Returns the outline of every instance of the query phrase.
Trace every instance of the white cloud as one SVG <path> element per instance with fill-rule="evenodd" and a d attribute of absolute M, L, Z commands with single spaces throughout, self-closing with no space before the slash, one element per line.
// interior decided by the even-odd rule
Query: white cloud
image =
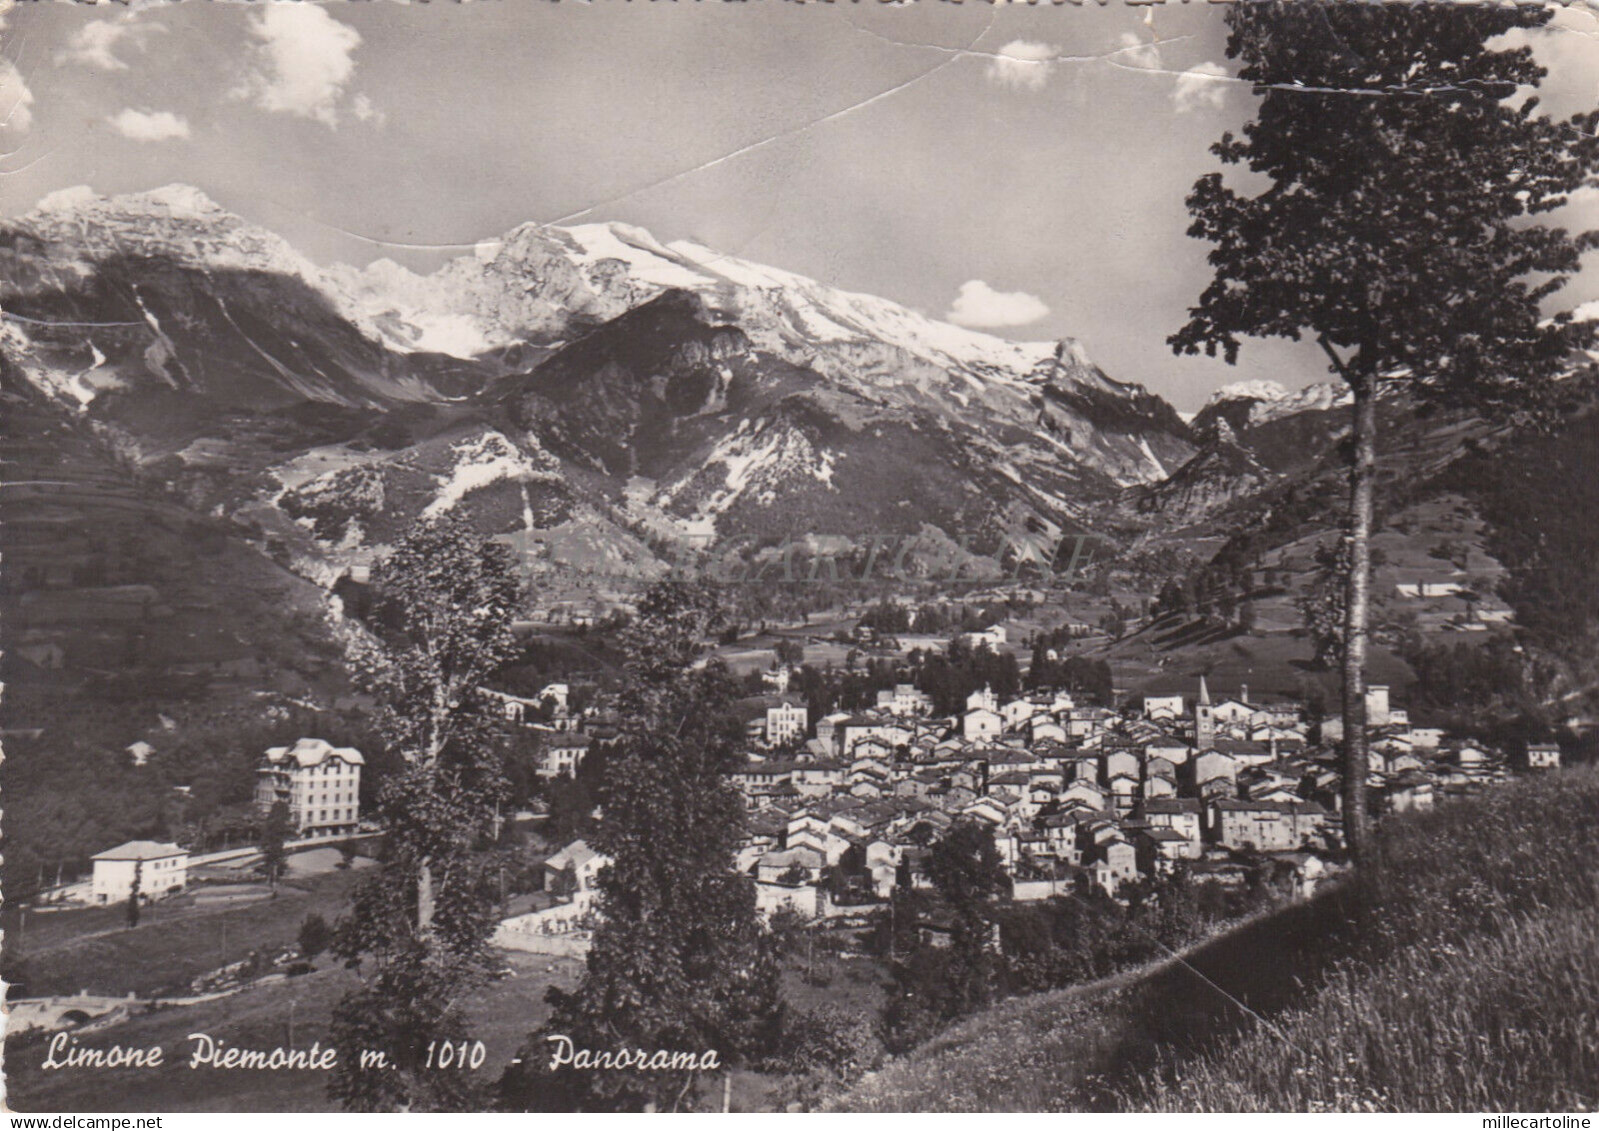
<path fill-rule="evenodd" d="M 989 64 L 985 72 L 989 80 L 1001 85 L 1017 89 L 1040 90 L 1045 84 L 1053 67 L 1053 60 L 1059 55 L 1060 49 L 1052 44 L 1015 39 L 1001 47 Z"/>
<path fill-rule="evenodd" d="M 84 24 L 72 37 L 65 48 L 55 55 L 57 66 L 70 63 L 106 71 L 128 70 L 128 64 L 115 54 L 115 48 L 125 40 L 142 48 L 149 35 L 166 30 L 158 25 L 130 23 L 125 19 L 106 19 Z"/>
<path fill-rule="evenodd" d="M 1177 77 L 1172 94 L 1174 108 L 1177 113 L 1186 113 L 1209 109 L 1220 109 L 1224 104 L 1229 83 L 1228 71 L 1212 61 L 1205 61 L 1187 69 Z"/>
<path fill-rule="evenodd" d="M 116 131 L 126 138 L 141 141 L 160 141 L 190 137 L 190 128 L 186 119 L 169 111 L 147 111 L 125 108 L 116 115 L 107 119 Z"/>
<path fill-rule="evenodd" d="M 1138 34 L 1129 31 L 1121 33 L 1118 50 L 1114 53 L 1115 60 L 1124 66 L 1130 66 L 1145 69 L 1157 69 L 1161 62 L 1158 47 L 1155 43 L 1143 40 Z"/>
<path fill-rule="evenodd" d="M 351 101 L 350 111 L 357 120 L 379 126 L 383 125 L 386 120 L 386 114 L 375 106 L 368 95 L 364 93 L 357 93 Z"/>
<path fill-rule="evenodd" d="M 339 104 L 356 66 L 351 54 L 362 41 L 358 31 L 334 19 L 321 5 L 293 0 L 270 0 L 251 18 L 250 31 L 260 41 L 254 48 L 252 66 L 235 95 L 249 99 L 264 110 L 291 114 L 335 127 L 338 120 Z"/>
<path fill-rule="evenodd" d="M 1023 292 L 999 292 L 982 280 L 971 280 L 962 284 L 952 305 L 945 317 L 949 321 L 963 326 L 988 328 L 1018 326 L 1037 321 L 1049 313 L 1049 307 L 1037 297 Z"/>
<path fill-rule="evenodd" d="M 14 138 L 26 133 L 31 126 L 34 97 L 19 71 L 9 59 L 0 58 L 0 134 Z"/>
<path fill-rule="evenodd" d="M 32 121 L 32 107 L 34 96 L 20 73 L 9 59 L 0 54 L 0 137 L 9 143 L 17 140 L 30 129 Z M 10 4 L 0 4 L 0 30 L 5 29 Z"/>
<path fill-rule="evenodd" d="M 1220 108 L 1225 100 L 1228 72 L 1216 63 L 1207 60 L 1180 72 L 1163 67 L 1159 43 L 1142 38 L 1135 32 L 1127 31 L 1120 34 L 1118 49 L 1110 56 L 1114 62 L 1121 66 L 1176 75 L 1171 97 L 1176 113 L 1187 113 L 1199 110 Z"/>

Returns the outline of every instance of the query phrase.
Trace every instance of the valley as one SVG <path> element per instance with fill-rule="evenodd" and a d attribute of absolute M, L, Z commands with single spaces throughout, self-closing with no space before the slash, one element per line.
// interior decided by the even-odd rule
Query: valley
<path fill-rule="evenodd" d="M 924 892 L 928 829 L 976 813 L 1005 832 L 1010 880 L 1104 897 L 1142 931 L 1120 886 L 1169 880 L 1162 864 L 1109 875 L 1111 852 L 1149 851 L 1143 809 L 1107 760 L 1204 740 L 1150 703 L 1217 692 L 1246 714 L 1227 742 L 1252 760 L 1232 792 L 1171 776 L 1171 801 L 1315 818 L 1284 857 L 1236 840 L 1213 812 L 1189 847 L 1212 895 L 1184 932 L 1220 932 L 1343 863 L 1329 813 L 1327 722 L 1340 691 L 1309 624 L 1343 510 L 1348 404 L 1336 386 L 1222 388 L 1189 420 L 1141 385 L 1105 374 L 1076 341 L 1012 342 L 626 225 L 522 226 L 423 277 L 390 262 L 324 268 L 191 188 L 122 195 L 60 194 L 0 228 L 6 791 L 8 905 L 73 906 L 103 850 L 122 841 L 216 853 L 265 839 L 257 782 L 264 751 L 318 741 L 364 754 L 358 804 L 370 815 L 404 765 L 380 738 L 378 705 L 355 660 L 378 636 L 372 576 L 417 527 L 441 519 L 508 549 L 519 583 L 515 659 L 492 674 L 510 830 L 495 817 L 499 979 L 470 1001 L 497 1075 L 517 1064 L 518 1042 L 551 1014 L 544 991 L 579 986 L 584 932 L 565 921 L 594 891 L 555 866 L 595 834 L 594 792 L 619 735 L 640 607 L 658 581 L 718 580 L 724 627 L 692 643 L 736 685 L 747 760 L 729 774 L 750 810 L 738 857 L 771 914 L 811 898 L 833 918 L 793 936 L 782 959 L 787 993 L 835 1026 L 861 1001 L 888 1011 L 898 941 L 882 851 Z M 1591 759 L 1597 694 L 1584 677 L 1596 627 L 1577 585 L 1588 543 L 1541 508 L 1518 514 L 1480 468 L 1540 451 L 1546 434 L 1457 412 L 1427 413 L 1400 387 L 1378 404 L 1382 448 L 1370 680 L 1410 710 L 1375 776 L 1391 809 L 1413 794 L 1472 797 L 1533 744 Z M 122 906 L 43 911 L 7 931 L 6 976 L 31 996 L 138 993 L 139 1008 L 109 1027 L 123 1041 L 164 1041 L 199 1026 L 239 1045 L 326 1036 L 334 1003 L 361 981 L 333 961 L 290 974 L 304 916 L 340 919 L 356 885 L 340 870 L 228 903 L 239 876 L 205 873 L 122 929 Z M 1577 358 L 1548 461 L 1533 461 L 1542 495 L 1579 494 L 1596 397 Z M 774 1061 L 729 1083 L 730 1102 L 751 1108 L 815 1102 L 829 1090 L 802 1067 Z M 324 1079 L 304 1072 L 276 1096 L 219 1075 L 214 1090 L 226 1107 L 325 1108 Z M 1073 990 L 1057 1000 L 1090 1043 L 1126 1039 L 1095 1012 L 1149 972 Z M 142 1007 L 232 964 L 251 972 L 225 999 Z M 840 1103 L 891 1104 L 923 1070 L 914 1058 Z M 778 867 L 820 834 L 834 887 Z M 29 1066 L 14 1079 L 24 1103 L 61 1103 L 60 1081 Z M 77 1107 L 114 1107 L 125 1077 L 70 1091 Z M 1047 764 L 1071 738 L 1078 795 L 1062 803 L 1063 771 Z M 1101 967 L 1144 952 L 1114 939 L 1084 945 Z M 171 1069 L 151 1083 L 163 1103 L 183 1107 L 183 1073 Z M 884 1052 L 880 1033 L 864 1043 L 852 1071 Z"/>

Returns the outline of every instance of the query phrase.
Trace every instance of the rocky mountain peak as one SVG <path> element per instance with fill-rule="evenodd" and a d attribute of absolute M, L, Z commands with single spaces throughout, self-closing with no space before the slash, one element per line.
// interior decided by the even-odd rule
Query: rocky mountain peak
<path fill-rule="evenodd" d="M 1290 395 L 1280 383 L 1270 380 L 1251 380 L 1228 384 L 1216 389 L 1207 402 L 1207 406 L 1235 400 L 1245 400 L 1263 402 L 1273 402 L 1282 400 Z"/>
<path fill-rule="evenodd" d="M 41 199 L 33 210 L 7 224 L 12 230 L 32 236 L 50 249 L 44 257 L 83 274 L 90 264 L 116 259 L 146 258 L 194 268 L 255 270 L 294 276 L 313 286 L 323 287 L 322 271 L 277 234 L 243 220 L 191 185 L 175 183 L 140 192 L 101 196 L 86 186 L 59 190 Z"/>

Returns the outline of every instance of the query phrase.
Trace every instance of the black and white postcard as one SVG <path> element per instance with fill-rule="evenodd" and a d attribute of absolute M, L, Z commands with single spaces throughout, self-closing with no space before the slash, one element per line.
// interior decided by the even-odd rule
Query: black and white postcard
<path fill-rule="evenodd" d="M 3 799 L 4 1108 L 128 1131 L 202 1112 L 1463 1112 L 1483 1128 L 1583 1129 L 1599 1098 L 1599 5 L 1253 0 L 1238 3 L 350 2 L 5 2 L 0 2 L 0 774 Z"/>

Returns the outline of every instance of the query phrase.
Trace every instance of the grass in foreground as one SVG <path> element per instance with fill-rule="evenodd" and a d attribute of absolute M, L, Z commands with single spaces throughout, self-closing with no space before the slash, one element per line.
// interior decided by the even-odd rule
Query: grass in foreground
<path fill-rule="evenodd" d="M 1193 1062 L 1175 1064 L 1150 1082 L 1127 1089 L 1126 1106 L 1157 1111 L 1396 1111 L 1590 1110 L 1599 1100 L 1599 912 L 1591 909 L 1518 919 L 1501 934 L 1407 952 L 1381 971 L 1354 965 L 1338 971 L 1307 1006 L 1274 1019 L 1280 1033 L 1260 1028 Z"/>
<path fill-rule="evenodd" d="M 8 980 L 16 985 L 11 996 L 36 997 L 87 992 L 118 997 L 130 992 L 139 996 L 188 995 L 193 978 L 249 956 L 249 952 L 294 944 L 303 918 L 314 911 L 331 923 L 347 908 L 350 890 L 360 879 L 355 871 L 337 871 L 280 883 L 276 898 L 241 904 L 196 904 L 194 891 L 147 907 L 137 928 L 127 929 L 123 905 L 30 916 L 26 935 L 8 933 L 5 958 Z"/>
<path fill-rule="evenodd" d="M 1475 799 L 1384 823 L 1381 859 L 1366 878 L 1239 928 L 1169 963 L 1120 979 L 1005 1003 L 960 1025 L 866 1080 L 836 1105 L 847 1110 L 1552 1110 L 1577 1110 L 1599 1104 L 1599 772 L 1587 769 L 1514 783 Z"/>

